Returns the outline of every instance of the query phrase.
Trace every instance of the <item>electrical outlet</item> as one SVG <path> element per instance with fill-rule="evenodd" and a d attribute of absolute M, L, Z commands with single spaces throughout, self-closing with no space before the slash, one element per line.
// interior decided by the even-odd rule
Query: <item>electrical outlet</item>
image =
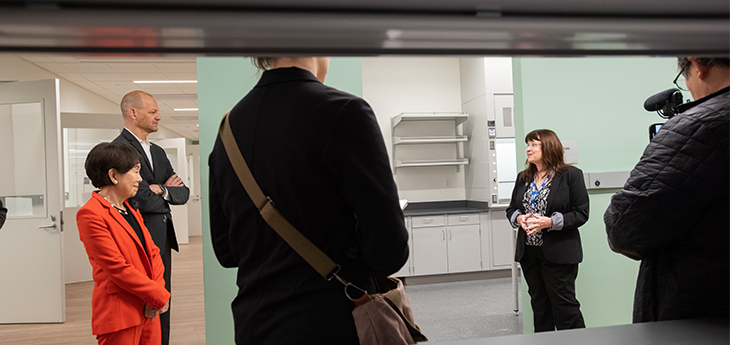
<path fill-rule="evenodd" d="M 450 179 L 448 178 L 447 177 L 444 181 L 444 187 L 450 187 Z"/>

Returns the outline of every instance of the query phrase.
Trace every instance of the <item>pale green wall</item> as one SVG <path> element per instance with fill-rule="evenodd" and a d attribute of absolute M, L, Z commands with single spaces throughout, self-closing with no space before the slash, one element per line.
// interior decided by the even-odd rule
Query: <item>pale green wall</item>
<path fill-rule="evenodd" d="M 213 252 L 209 234 L 208 185 L 208 170 L 207 159 L 212 149 L 222 115 L 233 107 L 257 82 L 260 75 L 247 58 L 228 58 L 202 57 L 197 59 L 200 151 L 201 161 L 201 189 L 203 228 L 203 250 L 205 298 L 206 343 L 218 345 L 234 344 L 234 336 L 232 315 L 230 304 L 237 292 L 235 281 L 236 269 L 223 269 L 217 261 Z M 325 84 L 356 95 L 362 96 L 361 58 L 332 58 Z"/>
<path fill-rule="evenodd" d="M 587 172 L 630 171 L 636 163 L 648 142 L 648 128 L 651 123 L 665 122 L 654 113 L 646 112 L 643 108 L 644 100 L 655 93 L 673 87 L 672 81 L 677 72 L 676 58 L 517 58 L 513 59 L 516 135 L 520 149 L 526 133 L 534 129 L 547 128 L 556 132 L 561 140 L 576 140 L 578 149 L 578 167 Z M 638 268 L 637 262 L 611 252 L 607 244 L 603 217 L 614 190 L 590 191 L 590 219 L 581 229 L 585 261 L 580 265 L 576 291 L 588 327 L 595 327 L 631 323 L 633 295 Z M 526 286 L 523 282 L 524 330 L 533 332 L 533 320 Z M 518 150 L 518 169 L 522 170 L 526 158 L 524 150 Z"/>

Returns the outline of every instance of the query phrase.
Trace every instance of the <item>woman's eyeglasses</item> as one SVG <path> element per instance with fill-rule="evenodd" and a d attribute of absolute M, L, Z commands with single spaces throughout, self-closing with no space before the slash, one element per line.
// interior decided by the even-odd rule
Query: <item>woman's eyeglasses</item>
<path fill-rule="evenodd" d="M 527 149 L 528 148 L 534 148 L 540 146 L 541 146 L 541 142 L 530 142 L 532 143 L 527 143 L 525 148 Z"/>

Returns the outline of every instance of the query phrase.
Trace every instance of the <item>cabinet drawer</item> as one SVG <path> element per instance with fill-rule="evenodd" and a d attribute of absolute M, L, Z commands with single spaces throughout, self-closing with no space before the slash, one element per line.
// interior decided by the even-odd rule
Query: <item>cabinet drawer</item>
<path fill-rule="evenodd" d="M 434 216 L 416 216 L 412 217 L 411 222 L 411 226 L 414 228 L 420 227 L 445 226 L 445 220 L 443 215 L 436 215 Z"/>
<path fill-rule="evenodd" d="M 448 215 L 448 225 L 459 225 L 476 224 L 480 223 L 479 213 L 471 213 L 467 214 L 458 214 Z"/>

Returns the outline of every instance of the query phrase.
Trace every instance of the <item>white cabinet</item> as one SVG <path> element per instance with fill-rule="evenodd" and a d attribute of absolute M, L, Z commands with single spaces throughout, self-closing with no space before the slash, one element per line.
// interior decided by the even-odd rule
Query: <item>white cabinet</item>
<path fill-rule="evenodd" d="M 391 275 L 397 277 L 404 277 L 411 276 L 411 258 L 413 257 L 412 234 L 409 218 L 406 216 L 405 221 L 406 228 L 409 236 L 408 242 L 409 252 L 409 258 L 401 269 L 397 272 Z"/>
<path fill-rule="evenodd" d="M 492 268 L 510 268 L 514 260 L 514 251 L 513 236 L 515 236 L 514 230 L 506 218 L 494 218 L 490 220 L 491 222 L 491 252 L 490 250 L 491 258 Z"/>
<path fill-rule="evenodd" d="M 411 217 L 413 248 L 413 275 L 425 275 L 477 271 L 481 270 L 481 254 L 479 214 L 469 214 L 467 215 L 451 215 L 425 216 Z"/>
<path fill-rule="evenodd" d="M 406 216 L 406 222 L 410 235 L 409 240 L 410 256 L 407 263 L 395 276 L 403 277 L 505 269 L 510 269 L 514 258 L 514 246 L 512 237 L 516 235 L 508 221 L 504 217 L 504 212 L 501 208 L 485 212 L 475 213 L 441 214 L 414 216 Z"/>
<path fill-rule="evenodd" d="M 478 271 L 482 269 L 481 260 L 480 231 L 479 224 L 475 225 L 460 225 L 447 227 L 448 239 L 448 272 L 452 273 Z"/>
<path fill-rule="evenodd" d="M 426 275 L 448 273 L 448 259 L 447 252 L 446 229 L 443 225 L 439 227 L 413 227 L 413 275 Z"/>

